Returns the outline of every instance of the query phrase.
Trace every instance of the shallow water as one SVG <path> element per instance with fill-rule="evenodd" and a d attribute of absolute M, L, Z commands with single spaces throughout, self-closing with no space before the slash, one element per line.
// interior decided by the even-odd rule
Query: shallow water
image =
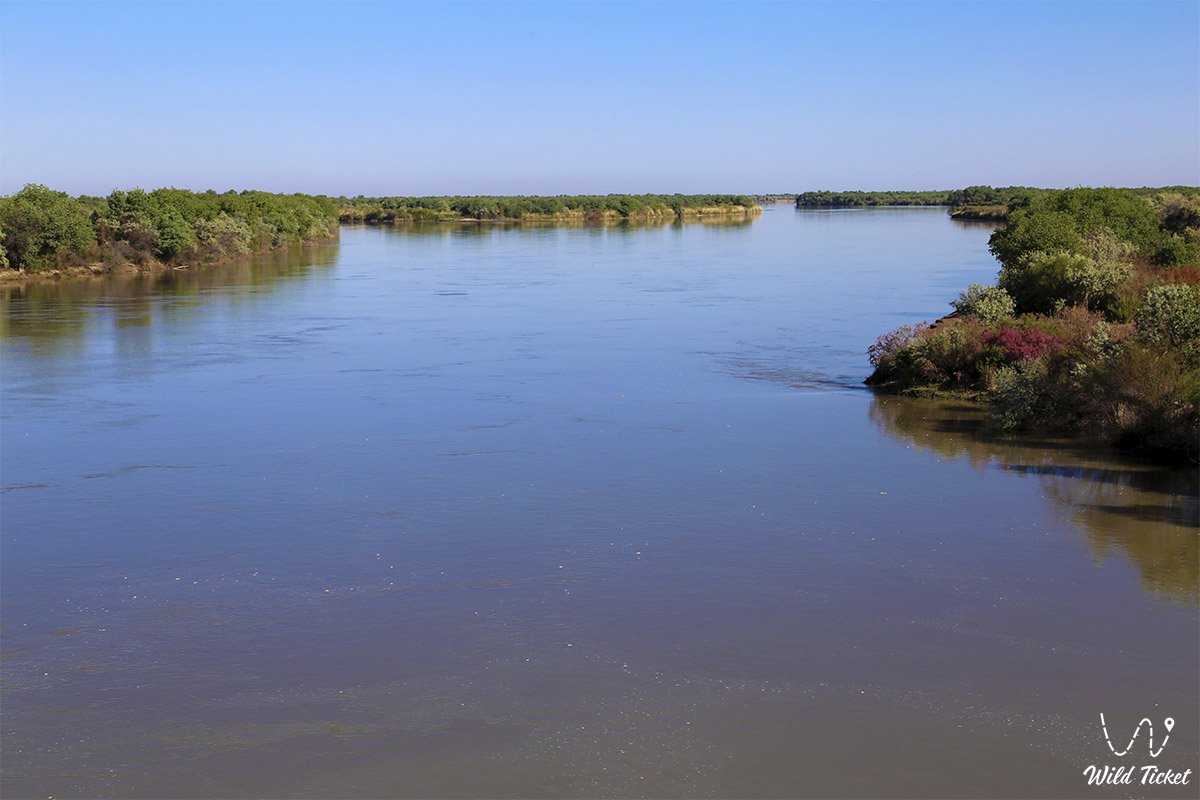
<path fill-rule="evenodd" d="M 805 212 L 773 206 L 752 224 L 589 228 L 454 226 L 343 229 L 341 243 L 219 269 L 4 290 L 0 596 L 3 606 L 3 794 L 7 797 L 408 797 L 1194 796 L 1197 787 L 1089 787 L 1081 770 L 1092 764 L 1196 768 L 1200 721 L 1196 472 L 1159 469 L 1081 442 L 1041 438 L 987 441 L 969 405 L 875 397 L 862 389 L 866 345 L 887 328 L 940 315 L 959 288 L 994 277 L 985 227 L 951 222 L 941 209 Z M 1100 712 L 1120 740 L 1145 716 L 1176 721 L 1162 754 L 1113 757 L 1100 731 Z"/>

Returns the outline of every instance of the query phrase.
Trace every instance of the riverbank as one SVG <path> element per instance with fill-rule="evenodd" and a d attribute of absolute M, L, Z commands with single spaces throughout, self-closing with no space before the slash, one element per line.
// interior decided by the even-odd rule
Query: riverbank
<path fill-rule="evenodd" d="M 747 217 L 759 215 L 762 209 L 751 196 L 739 195 L 565 195 L 561 196 L 465 196 L 341 198 L 339 221 L 343 223 L 456 222 L 485 221 L 508 222 L 584 222 L 601 224 L 628 221 L 661 221 L 729 217 Z"/>
<path fill-rule="evenodd" d="M 458 223 L 527 223 L 553 225 L 659 224 L 686 221 L 738 224 L 756 218 L 763 210 L 751 196 L 730 194 L 678 195 L 356 197 L 352 198 L 258 192 L 195 192 L 173 189 L 115 191 L 106 197 L 72 196 L 33 183 L 14 195 L 0 198 L 0 284 L 128 274 L 152 274 L 218 265 L 283 248 L 337 240 L 339 224 Z"/>
<path fill-rule="evenodd" d="M 600 225 L 630 223 L 665 223 L 675 221 L 696 221 L 712 219 L 751 219 L 763 213 L 760 206 L 725 205 L 680 209 L 648 209 L 624 215 L 612 209 L 593 211 L 574 210 L 551 214 L 532 213 L 515 216 L 472 217 L 456 215 L 452 212 L 418 213 L 408 209 L 392 210 L 376 209 L 365 211 L 360 209 L 344 210 L 339 217 L 340 224 L 468 223 L 530 223 L 579 225 L 590 224 Z"/>
<path fill-rule="evenodd" d="M 986 402 L 988 424 L 994 431 L 1039 430 L 1069 431 L 1103 440 L 1119 449 L 1175 465 L 1200 462 L 1200 189 L 1147 196 L 1131 190 L 1074 189 L 1040 194 L 1009 214 L 1006 225 L 990 237 L 989 248 L 1002 264 L 996 286 L 973 285 L 951 303 L 956 312 L 933 323 L 904 326 L 881 336 L 867 351 L 874 370 L 866 383 L 877 390 L 919 396 L 949 396 Z"/>
<path fill-rule="evenodd" d="M 223 263 L 284 248 L 333 240 L 338 237 L 337 206 L 327 197 L 252 191 L 216 193 L 171 189 L 114 191 L 106 197 L 74 196 L 32 183 L 14 195 L 0 198 L 0 274 L 8 280 L 51 279 L 126 272 L 149 273 Z"/>
<path fill-rule="evenodd" d="M 987 205 L 965 205 L 952 208 L 950 212 L 951 218 L 961 220 L 996 221 L 1004 221 L 1008 218 L 1009 208 L 1008 204 L 989 204 Z"/>

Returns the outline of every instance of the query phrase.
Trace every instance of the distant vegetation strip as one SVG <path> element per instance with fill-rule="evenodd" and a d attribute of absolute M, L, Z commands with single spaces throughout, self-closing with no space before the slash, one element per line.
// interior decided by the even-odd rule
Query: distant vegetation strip
<path fill-rule="evenodd" d="M 951 216 L 958 219 L 991 220 L 1005 220 L 1010 205 L 1026 201 L 1046 190 L 1030 187 L 995 187 L 981 185 L 952 190 L 916 191 L 812 191 L 796 195 L 796 208 L 848 208 L 890 206 L 942 206 L 951 208 Z"/>
<path fill-rule="evenodd" d="M 0 268 L 35 273 L 105 271 L 125 267 L 149 269 L 185 264 L 218 262 L 246 254 L 292 245 L 330 239 L 338 236 L 338 206 L 329 198 L 295 194 L 277 194 L 255 191 L 198 193 L 180 189 L 116 190 L 106 197 L 72 196 L 32 183 L 14 195 L 0 198 Z"/>
<path fill-rule="evenodd" d="M 951 190 L 930 191 L 811 191 L 797 194 L 795 202 L 797 208 L 846 208 L 880 206 L 905 206 L 918 205 L 943 206 L 956 204 L 950 199 L 957 193 Z"/>
<path fill-rule="evenodd" d="M 867 383 L 880 389 L 918 395 L 949 393 L 974 397 L 989 403 L 989 423 L 994 430 L 1053 429 L 1073 431 L 1174 463 L 1200 462 L 1200 187 L 1171 187 L 1162 190 L 1096 189 L 1043 190 L 1010 199 L 1007 223 L 991 236 L 989 247 L 1001 264 L 997 285 L 970 287 L 951 303 L 955 312 L 932 324 L 907 325 L 880 337 L 868 351 L 874 370 Z"/>
<path fill-rule="evenodd" d="M 611 194 L 607 195 L 545 196 L 485 196 L 369 197 L 339 198 L 341 222 L 383 223 L 420 221 L 487 220 L 561 220 L 576 219 L 602 221 L 679 219 L 734 215 L 747 216 L 761 211 L 752 196 L 725 194 L 686 195 L 643 194 L 639 195 Z"/>
<path fill-rule="evenodd" d="M 1036 198 L 1063 191 L 1021 186 L 997 187 L 977 185 L 962 189 L 922 191 L 811 191 L 796 195 L 795 204 L 797 208 L 849 208 L 887 206 L 949 206 L 952 218 L 970 220 L 1005 220 L 1010 208 L 1027 205 Z M 1122 190 L 1147 198 L 1166 193 L 1185 194 L 1195 191 L 1193 187 L 1172 186 L 1168 187 L 1130 189 Z"/>

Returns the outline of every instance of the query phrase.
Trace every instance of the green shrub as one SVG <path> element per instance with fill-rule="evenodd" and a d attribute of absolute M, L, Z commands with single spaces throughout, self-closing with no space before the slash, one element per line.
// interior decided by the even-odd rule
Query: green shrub
<path fill-rule="evenodd" d="M 1149 199 L 1132 190 L 1103 188 L 1050 191 L 1032 196 L 1026 205 L 1012 210 L 1004 227 L 992 235 L 988 246 L 1004 266 L 1012 266 L 1020 259 L 1036 251 L 1053 252 L 1087 253 L 1089 238 L 1104 234 L 1130 246 L 1133 254 L 1166 266 L 1187 262 L 1189 248 L 1180 250 L 1173 244 L 1174 236 Z M 1180 222 L 1186 224 L 1186 214 Z"/>
<path fill-rule="evenodd" d="M 1200 454 L 1200 371 L 1185 361 L 1183 355 L 1174 350 L 1142 341 L 1131 341 L 1123 350 L 1095 373 L 1087 400 L 1091 414 L 1100 432 L 1119 447 L 1159 454 L 1170 460 L 1195 462 Z"/>
<path fill-rule="evenodd" d="M 1011 211 L 1005 226 L 993 234 L 989 242 L 989 248 L 1005 267 L 1015 266 L 1021 259 L 1035 252 L 1049 253 L 1060 252 L 1074 253 L 1082 250 L 1084 241 L 1071 217 L 1063 212 L 1024 208 Z"/>
<path fill-rule="evenodd" d="M 1015 303 L 1012 297 L 1002 288 L 995 286 L 987 286 L 975 284 L 960 294 L 959 298 L 950 304 L 961 314 L 974 316 L 985 322 L 997 322 L 1015 313 Z"/>
<path fill-rule="evenodd" d="M 1034 251 L 1025 254 L 1002 266 L 998 284 L 1014 299 L 1018 313 L 1037 313 L 1048 314 L 1069 303 L 1076 291 L 1073 283 L 1074 277 L 1092 268 L 1092 261 L 1085 255 L 1061 250 L 1056 252 Z"/>
<path fill-rule="evenodd" d="M 250 252 L 251 233 L 249 227 L 245 221 L 222 212 L 211 219 L 200 219 L 195 222 L 196 239 L 210 257 L 222 257 Z"/>
<path fill-rule="evenodd" d="M 1135 317 L 1135 324 L 1141 337 L 1151 343 L 1176 349 L 1188 362 L 1200 363 L 1200 287 L 1181 284 L 1163 284 L 1148 288 L 1144 293 L 1142 306 Z"/>
<path fill-rule="evenodd" d="M 0 199 L 0 229 L 4 233 L 2 244 L 13 267 L 37 271 L 86 258 L 94 248 L 96 242 L 94 230 L 83 206 L 65 193 L 54 191 L 42 185 L 29 184 L 16 194 Z"/>
<path fill-rule="evenodd" d="M 1154 204 L 1158 210 L 1164 228 L 1173 233 L 1186 237 L 1191 231 L 1200 231 L 1200 197 L 1173 193 L 1169 193 L 1155 198 Z"/>
<path fill-rule="evenodd" d="M 1124 349 L 1129 336 L 1119 337 L 1114 326 L 1105 321 L 1099 321 L 1095 325 L 1083 344 L 1084 349 L 1091 357 L 1091 361 L 1095 363 L 1103 363 L 1119 355 Z"/>
<path fill-rule="evenodd" d="M 156 203 L 152 208 L 152 220 L 158 235 L 158 247 L 155 254 L 166 261 L 192 248 L 197 242 L 195 229 L 176 207 Z"/>
<path fill-rule="evenodd" d="M 1132 264 L 1122 259 L 1120 251 L 1104 253 L 1093 250 L 1093 255 L 1085 260 L 1075 260 L 1067 269 L 1065 277 L 1067 295 L 1066 300 L 1069 304 L 1080 304 L 1089 309 L 1112 312 L 1119 299 L 1120 288 L 1132 275 Z"/>
<path fill-rule="evenodd" d="M 989 383 L 991 404 L 988 415 L 988 424 L 1000 430 L 1009 431 L 1032 427 L 1037 420 L 1045 415 L 1045 410 L 1048 400 L 1045 388 L 1048 368 L 1043 360 L 1038 359 L 1001 367 L 992 374 Z"/>
<path fill-rule="evenodd" d="M 900 391 L 967 388 L 990 399 L 989 424 L 1002 430 L 1037 428 L 1076 430 L 1103 437 L 1121 447 L 1142 450 L 1169 460 L 1197 460 L 1200 441 L 1200 271 L 1192 265 L 1200 261 L 1200 192 L 1185 186 L 1150 197 L 1149 190 L 1085 190 L 1045 191 L 1011 196 L 1008 226 L 993 235 L 989 247 L 1002 263 L 997 287 L 972 286 L 951 303 L 959 313 L 935 326 L 915 326 L 882 338 L 872 349 L 874 372 L 867 383 Z"/>

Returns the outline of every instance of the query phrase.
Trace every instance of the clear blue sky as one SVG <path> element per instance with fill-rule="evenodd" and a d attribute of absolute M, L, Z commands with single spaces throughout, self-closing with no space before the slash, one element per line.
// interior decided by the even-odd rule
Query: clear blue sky
<path fill-rule="evenodd" d="M 649 192 L 786 192 L 820 188 L 945 188 L 973 184 L 1054 186 L 1200 184 L 1200 2 L 1066 3 L 484 3 L 24 3 L 0 1 L 0 193 L 37 181 L 74 193 L 104 194 L 116 187 L 254 188 L 339 194 L 473 194 Z"/>

